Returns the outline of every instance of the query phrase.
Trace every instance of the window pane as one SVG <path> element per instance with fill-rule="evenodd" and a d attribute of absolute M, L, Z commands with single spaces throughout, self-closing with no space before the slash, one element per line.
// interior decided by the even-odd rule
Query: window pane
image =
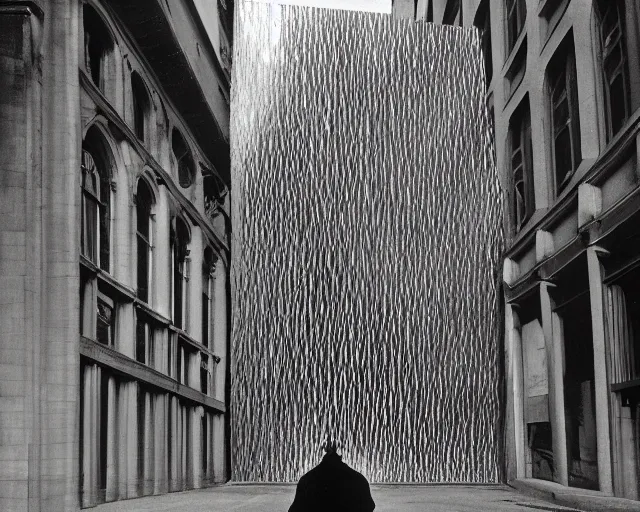
<path fill-rule="evenodd" d="M 514 170 L 520 167 L 522 163 L 522 153 L 518 147 L 518 150 L 513 154 L 512 159 L 512 170 Z"/>
<path fill-rule="evenodd" d="M 97 306 L 96 338 L 98 342 L 109 346 L 113 345 L 113 331 L 115 324 L 115 317 L 113 309 L 103 301 L 99 300 Z"/>
<path fill-rule="evenodd" d="M 607 57 L 605 63 L 605 72 L 608 82 L 610 82 L 617 69 L 621 66 L 622 62 L 622 54 L 620 45 L 616 45 L 611 51 Z"/>
<path fill-rule="evenodd" d="M 140 320 L 137 320 L 136 327 L 136 360 L 141 363 L 146 364 L 146 326 L 144 322 Z"/>
<path fill-rule="evenodd" d="M 208 367 L 208 358 L 203 355 L 201 360 L 200 377 L 200 385 L 202 393 L 207 394 L 208 392 L 208 374 L 209 376 Z"/>
<path fill-rule="evenodd" d="M 202 299 L 202 344 L 207 348 L 209 344 L 209 324 L 210 320 L 209 311 L 209 298 L 207 294 L 203 292 Z"/>
<path fill-rule="evenodd" d="M 554 129 L 556 133 L 560 130 L 564 128 L 569 118 L 569 107 L 568 100 L 566 97 L 556 105 L 553 113 Z"/>
<path fill-rule="evenodd" d="M 556 182 L 559 190 L 566 176 L 572 171 L 571 140 L 569 128 L 566 127 L 556 136 L 554 148 L 555 158 Z"/>
<path fill-rule="evenodd" d="M 85 257 L 94 262 L 97 262 L 97 235 L 96 231 L 97 221 L 97 203 L 89 196 L 83 193 L 83 215 L 82 238 L 82 250 Z"/>
<path fill-rule="evenodd" d="M 146 351 L 146 360 L 147 358 L 146 364 L 151 367 L 154 367 L 155 355 L 155 340 L 153 331 L 153 327 L 151 324 L 147 324 L 147 336 L 146 340 L 147 344 Z"/>
<path fill-rule="evenodd" d="M 138 241 L 137 254 L 137 290 L 138 298 L 148 303 L 148 291 L 149 247 L 146 241 L 138 234 L 137 241 Z"/>
<path fill-rule="evenodd" d="M 174 265 L 174 325 L 180 328 L 182 327 L 182 317 L 183 289 L 182 273 L 181 268 L 183 264 L 177 261 L 176 261 Z"/>
<path fill-rule="evenodd" d="M 109 273 L 109 257 L 110 253 L 109 226 L 110 221 L 109 216 L 109 211 L 107 207 L 102 206 L 99 208 L 100 234 L 99 242 L 100 248 L 100 268 Z"/>
<path fill-rule="evenodd" d="M 623 74 L 618 74 L 618 75 L 610 86 L 610 112 L 612 135 L 615 135 L 622 127 L 627 119 L 626 108 L 626 91 Z"/>
<path fill-rule="evenodd" d="M 144 123 L 145 119 L 145 112 L 144 103 L 138 95 L 134 93 L 133 97 L 134 109 L 134 127 L 136 136 L 142 141 L 144 141 L 145 135 L 145 127 Z"/>

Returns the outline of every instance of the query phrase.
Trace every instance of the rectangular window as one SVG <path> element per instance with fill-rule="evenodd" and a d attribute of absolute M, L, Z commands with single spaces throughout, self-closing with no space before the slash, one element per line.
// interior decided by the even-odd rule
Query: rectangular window
<path fill-rule="evenodd" d="M 625 0 L 598 0 L 596 9 L 599 18 L 603 74 L 606 102 L 607 126 L 607 135 L 609 140 L 619 132 L 630 114 L 629 97 L 629 80 L 627 62 L 627 53 L 625 35 Z"/>
<path fill-rule="evenodd" d="M 550 91 L 553 145 L 552 143 L 554 165 L 556 180 L 556 192 L 559 193 L 569 180 L 578 167 L 582 159 L 576 69 L 575 53 L 572 33 L 561 45 L 552 59 L 548 69 L 548 80 Z"/>
<path fill-rule="evenodd" d="M 189 372 L 189 368 L 190 354 L 187 350 L 183 350 L 182 359 L 182 367 L 181 371 L 182 375 L 182 383 L 187 386 L 190 385 Z"/>
<path fill-rule="evenodd" d="M 507 55 L 509 55 L 515 46 L 515 44 L 524 26 L 526 18 L 526 0 L 506 0 L 507 28 L 507 51 L 508 49 Z"/>
<path fill-rule="evenodd" d="M 176 258 L 174 262 L 174 325 L 177 327 L 187 331 L 188 320 L 187 316 L 188 312 L 188 292 L 189 270 L 189 257 L 182 260 Z"/>
<path fill-rule="evenodd" d="M 200 386 L 202 394 L 209 394 L 209 383 L 210 379 L 209 364 L 209 358 L 205 354 L 201 354 L 200 380 Z"/>
<path fill-rule="evenodd" d="M 202 343 L 205 347 L 209 347 L 211 334 L 212 310 L 212 279 L 210 269 L 206 269 L 203 273 L 202 313 Z"/>
<path fill-rule="evenodd" d="M 142 318 L 138 318 L 136 325 L 136 360 L 151 367 L 154 367 L 154 343 L 153 326 Z"/>
<path fill-rule="evenodd" d="M 111 347 L 115 346 L 115 323 L 116 317 L 115 313 L 114 302 L 108 297 L 99 292 L 97 304 L 96 339 L 98 342 Z"/>
<path fill-rule="evenodd" d="M 178 341 L 177 366 L 177 379 L 181 384 L 188 385 L 190 384 L 189 379 L 189 370 L 190 352 L 185 346 L 184 342 Z"/>
<path fill-rule="evenodd" d="M 516 229 L 520 230 L 535 210 L 532 149 L 531 132 L 531 121 L 528 97 L 516 110 L 512 116 L 510 122 L 511 168 L 513 179 L 513 204 Z"/>
<path fill-rule="evenodd" d="M 182 361 L 183 359 L 183 352 L 182 348 L 178 342 L 177 347 L 177 353 L 176 376 L 176 380 L 181 383 L 183 383 L 183 377 L 182 373 L 183 365 Z"/>

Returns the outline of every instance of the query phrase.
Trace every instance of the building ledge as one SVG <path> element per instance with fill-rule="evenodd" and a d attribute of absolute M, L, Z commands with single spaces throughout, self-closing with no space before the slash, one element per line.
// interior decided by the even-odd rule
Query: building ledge
<path fill-rule="evenodd" d="M 627 499 L 614 497 L 598 491 L 567 487 L 557 483 L 534 479 L 519 479 L 508 482 L 508 485 L 524 494 L 551 502 L 558 505 L 574 508 L 590 512 L 615 512 L 640 511 L 640 502 Z"/>

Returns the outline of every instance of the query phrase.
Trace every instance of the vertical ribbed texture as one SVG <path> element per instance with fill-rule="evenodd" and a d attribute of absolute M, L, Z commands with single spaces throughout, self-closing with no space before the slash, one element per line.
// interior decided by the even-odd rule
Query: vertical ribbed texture
<path fill-rule="evenodd" d="M 233 254 L 232 271 L 232 472 L 235 481 L 294 481 L 319 461 L 321 443 L 329 432 L 340 441 L 344 460 L 376 482 L 495 482 L 499 475 L 499 295 L 496 288 L 502 243 L 500 194 L 484 100 L 484 83 L 478 36 L 475 31 L 406 22 L 383 15 L 240 2 L 237 7 L 232 105 Z"/>

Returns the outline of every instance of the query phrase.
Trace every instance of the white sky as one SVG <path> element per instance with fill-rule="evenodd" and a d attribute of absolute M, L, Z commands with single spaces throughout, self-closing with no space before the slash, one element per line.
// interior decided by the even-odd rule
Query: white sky
<path fill-rule="evenodd" d="M 335 9 L 339 9 L 385 13 L 389 14 L 392 11 L 391 0 L 252 0 L 264 3 L 295 5 Z"/>

